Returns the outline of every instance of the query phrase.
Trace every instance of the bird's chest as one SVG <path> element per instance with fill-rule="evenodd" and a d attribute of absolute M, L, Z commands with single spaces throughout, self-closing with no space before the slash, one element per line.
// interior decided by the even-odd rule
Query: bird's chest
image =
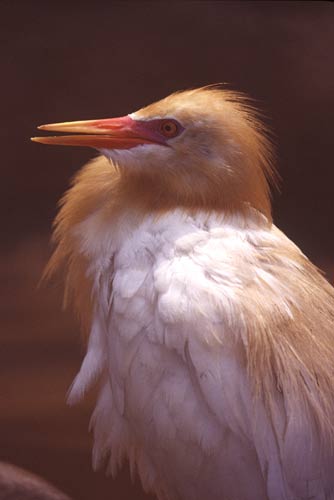
<path fill-rule="evenodd" d="M 239 291 L 247 278 L 240 256 L 244 252 L 245 242 L 234 228 L 226 227 L 214 218 L 198 220 L 190 217 L 183 219 L 175 214 L 157 221 L 149 220 L 110 239 L 112 245 L 104 247 L 104 255 L 97 260 L 95 287 L 97 326 L 104 377 L 103 387 L 95 414 L 95 441 L 98 452 L 103 453 L 106 432 L 110 437 L 110 443 L 116 457 L 123 454 L 136 457 L 138 467 L 147 471 L 161 484 L 161 474 L 169 474 L 175 487 L 185 488 L 184 477 L 189 477 L 186 486 L 194 490 L 184 491 L 183 497 L 196 500 L 206 497 L 210 488 L 209 498 L 221 499 L 220 484 L 211 482 L 211 475 L 220 474 L 222 456 L 232 457 L 226 466 L 227 476 L 233 476 L 240 456 L 245 460 L 253 460 L 252 452 L 244 444 L 244 438 L 235 437 L 240 428 L 246 429 L 247 413 L 235 411 L 231 400 L 244 398 L 248 390 L 240 356 L 234 354 L 236 343 L 232 338 L 240 317 L 234 311 Z M 229 381 L 222 391 L 221 380 Z M 113 422 L 111 431 L 108 422 Z M 231 452 L 226 454 L 226 445 Z M 179 498 L 173 490 L 173 497 Z"/>
<path fill-rule="evenodd" d="M 166 422 L 164 415 L 174 415 L 174 419 L 179 417 L 179 408 L 183 406 L 183 415 L 190 413 L 184 422 L 192 421 L 196 397 L 189 372 L 187 347 L 190 341 L 204 347 L 218 343 L 214 333 L 224 334 L 224 320 L 221 313 L 224 297 L 231 303 L 239 285 L 235 272 L 228 233 L 212 221 L 209 229 L 207 221 L 181 217 L 176 213 L 158 221 L 148 220 L 117 237 L 115 246 L 110 264 L 101 272 L 97 300 L 104 320 L 109 377 L 112 383 L 113 396 L 120 413 L 126 413 L 146 425 L 159 407 L 159 419 Z"/>
<path fill-rule="evenodd" d="M 145 401 L 153 400 L 155 391 L 164 385 L 167 392 L 172 390 L 179 362 L 175 353 L 169 352 L 172 347 L 177 348 L 176 339 L 172 340 L 172 328 L 164 320 L 163 314 L 177 306 L 171 299 L 167 307 L 163 305 L 165 295 L 173 284 L 175 276 L 175 241 L 168 230 L 163 231 L 156 227 L 147 225 L 135 231 L 121 242 L 113 257 L 113 271 L 112 282 L 103 289 L 110 294 L 107 300 L 101 301 L 108 306 L 104 314 L 106 321 L 106 332 L 109 357 L 109 371 L 114 387 L 114 392 L 120 412 L 137 413 L 134 418 L 151 418 L 152 408 L 144 410 Z M 104 279 L 110 281 L 110 275 L 106 274 Z"/>
<path fill-rule="evenodd" d="M 240 263 L 236 261 L 235 253 L 238 249 L 238 238 L 232 241 L 228 231 L 211 223 L 213 227 L 207 227 L 207 222 L 189 217 L 184 219 L 178 214 L 174 214 L 156 221 L 149 218 L 139 225 L 117 237 L 118 243 L 112 254 L 111 264 L 106 267 L 101 274 L 98 300 L 104 305 L 104 313 L 111 350 L 115 348 L 115 335 L 128 353 L 130 344 L 136 345 L 145 340 L 153 345 L 176 351 L 182 357 L 185 343 L 190 334 L 195 336 L 201 326 L 204 337 L 207 322 L 222 323 L 221 303 L 226 297 L 232 305 L 242 284 L 239 275 Z"/>

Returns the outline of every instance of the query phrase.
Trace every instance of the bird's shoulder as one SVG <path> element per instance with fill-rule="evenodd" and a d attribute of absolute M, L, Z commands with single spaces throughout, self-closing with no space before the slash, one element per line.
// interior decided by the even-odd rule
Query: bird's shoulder
<path fill-rule="evenodd" d="M 240 217 L 205 213 L 187 214 L 177 210 L 156 219 L 150 215 L 134 227 L 123 229 L 122 237 L 117 236 L 118 246 L 113 257 L 113 291 L 119 299 L 130 300 L 139 296 L 142 288 L 147 297 L 153 297 L 157 307 L 156 312 L 167 322 L 190 321 L 194 318 L 212 322 L 231 321 L 238 317 L 242 322 L 257 311 L 271 324 L 273 320 L 281 323 L 291 319 L 295 310 L 303 310 L 307 307 L 309 294 L 317 290 L 317 295 L 323 304 L 334 299 L 332 288 L 297 246 L 272 224 L 268 224 L 258 213 L 251 214 L 247 221 Z M 107 270 L 108 280 L 111 274 Z"/>

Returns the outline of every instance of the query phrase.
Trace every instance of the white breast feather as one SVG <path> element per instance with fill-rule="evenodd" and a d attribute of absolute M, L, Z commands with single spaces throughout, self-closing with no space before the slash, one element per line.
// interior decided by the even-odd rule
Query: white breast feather
<path fill-rule="evenodd" d="M 333 498 L 333 486 L 323 482 L 316 462 L 301 458 L 308 451 L 307 429 L 296 438 L 297 423 L 286 421 L 286 408 L 280 395 L 276 400 L 276 422 L 272 421 L 261 402 L 254 403 L 246 366 L 244 347 L 247 342 L 246 321 L 240 308 L 240 293 L 255 280 L 260 288 L 273 290 L 277 297 L 277 303 L 288 319 L 292 315 L 284 283 L 266 268 L 257 265 L 255 247 L 280 244 L 281 240 L 289 241 L 277 229 L 266 229 L 257 213 L 247 226 L 241 219 L 204 214 L 192 216 L 175 211 L 157 219 L 149 216 L 138 224 L 134 218 L 124 218 L 117 229 L 101 225 L 98 212 L 76 228 L 83 253 L 91 259 L 90 273 L 94 277 L 95 313 L 87 354 L 69 395 L 70 402 L 77 401 L 97 378 L 101 379 L 101 391 L 92 421 L 94 432 L 94 464 L 97 468 L 105 459 L 114 473 L 125 457 L 129 459 L 133 472 L 137 467 L 145 489 L 154 491 L 160 499 L 213 500 L 283 500 L 314 498 L 318 500 Z M 299 470 L 299 485 L 288 481 L 291 456 L 298 462 L 292 465 Z M 300 452 L 293 450 L 295 443 L 300 444 Z M 291 268 L 298 264 L 286 262 Z"/>

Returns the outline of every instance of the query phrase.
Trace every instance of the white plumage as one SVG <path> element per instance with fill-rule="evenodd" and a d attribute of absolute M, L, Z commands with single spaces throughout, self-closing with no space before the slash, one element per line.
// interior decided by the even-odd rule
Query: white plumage
<path fill-rule="evenodd" d="M 138 471 L 145 490 L 154 492 L 162 500 L 322 500 L 334 498 L 333 414 L 334 400 L 333 289 L 294 244 L 272 224 L 267 199 L 267 186 L 262 172 L 268 167 L 268 146 L 249 108 L 222 91 L 208 88 L 174 95 L 131 116 L 132 120 L 149 124 L 158 120 L 177 119 L 183 130 L 169 141 L 170 150 L 163 144 L 146 144 L 124 149 L 102 148 L 108 159 L 99 158 L 86 167 L 67 194 L 57 222 L 56 237 L 58 246 L 48 272 L 62 265 L 66 268 L 68 293 L 72 293 L 79 311 L 91 326 L 86 357 L 70 391 L 69 401 L 73 403 L 81 399 L 92 384 L 99 380 L 100 392 L 92 420 L 94 434 L 93 467 L 105 464 L 114 474 L 125 458 L 129 460 L 132 472 Z M 191 127 L 191 119 L 196 120 L 199 133 L 211 134 L 220 142 L 218 150 L 211 137 L 204 143 Z M 193 140 L 193 151 L 184 148 L 186 140 Z M 210 113 L 222 121 L 210 124 Z"/>

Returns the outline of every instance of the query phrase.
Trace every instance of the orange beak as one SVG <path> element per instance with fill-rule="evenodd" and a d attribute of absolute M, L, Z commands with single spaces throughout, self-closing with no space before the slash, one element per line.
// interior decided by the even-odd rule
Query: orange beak
<path fill-rule="evenodd" d="M 41 130 L 70 133 L 76 133 L 73 135 L 67 135 L 36 137 L 31 138 L 32 141 L 44 144 L 71 146 L 87 146 L 99 149 L 127 149 L 146 144 L 165 144 L 162 139 L 150 125 L 150 122 L 135 120 L 128 116 L 118 118 L 68 122 L 42 125 L 37 128 Z"/>

